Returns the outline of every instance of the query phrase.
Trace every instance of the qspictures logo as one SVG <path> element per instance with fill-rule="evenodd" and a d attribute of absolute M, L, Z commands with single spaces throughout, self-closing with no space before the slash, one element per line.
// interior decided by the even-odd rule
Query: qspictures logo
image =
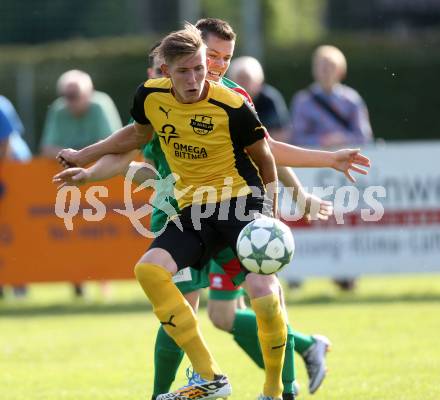
<path fill-rule="evenodd" d="M 142 166 L 133 167 L 129 169 L 124 181 L 124 203 L 125 209 L 113 209 L 113 211 L 127 217 L 138 233 L 147 238 L 154 238 L 162 234 L 170 220 L 173 220 L 177 227 L 182 231 L 183 229 L 176 210 L 171 203 L 169 199 L 178 199 L 187 193 L 185 190 L 175 193 L 174 186 L 176 181 L 180 179 L 177 174 L 170 174 L 164 178 L 160 174 L 152 165 L 146 163 Z M 64 220 L 64 224 L 67 230 L 71 231 L 74 229 L 73 222 L 73 218 L 80 213 L 81 190 L 75 186 L 65 186 L 58 190 L 55 205 L 55 214 Z M 87 221 L 100 221 L 105 218 L 107 211 L 105 204 L 99 200 L 98 196 L 102 198 L 108 197 L 108 189 L 104 186 L 92 186 L 85 192 L 85 198 L 88 204 L 92 205 L 92 209 L 86 208 L 82 209 L 83 218 Z M 136 209 L 132 195 L 132 184 L 137 171 L 143 167 L 149 170 L 154 178 L 146 180 L 133 191 L 135 193 L 147 188 L 153 188 L 154 192 L 150 203 L 146 201 L 144 205 Z M 162 228 L 158 231 L 154 232 L 144 226 L 141 221 L 151 214 L 155 209 L 161 211 L 166 217 L 166 222 Z"/>
<path fill-rule="evenodd" d="M 217 188 L 209 186 L 196 187 L 189 185 L 179 190 L 175 189 L 175 183 L 180 180 L 180 176 L 174 173 L 163 178 L 156 169 L 148 164 L 129 169 L 124 182 L 124 203 L 125 209 L 115 209 L 111 210 L 128 218 L 137 232 L 146 238 L 154 238 L 161 235 L 169 222 L 173 222 L 179 229 L 184 230 L 177 211 L 171 203 L 172 199 L 178 201 L 184 196 L 190 194 L 192 198 L 191 217 L 192 224 L 195 230 L 200 230 L 202 220 L 213 215 L 217 206 L 219 192 Z M 366 222 L 375 222 L 381 220 L 384 214 L 384 206 L 379 200 L 386 198 L 386 189 L 381 186 L 371 186 L 365 187 L 362 193 L 356 188 L 351 186 L 344 186 L 336 189 L 332 186 L 310 188 L 310 193 L 313 197 L 323 198 L 334 195 L 334 218 L 337 225 L 345 224 L 344 215 L 356 210 L 362 198 L 362 207 L 360 211 L 360 218 Z M 88 221 L 100 221 L 105 218 L 107 211 L 106 205 L 98 198 L 105 198 L 109 196 L 107 186 L 90 186 L 85 193 L 85 199 L 91 208 L 80 208 L 81 192 L 77 186 L 65 186 L 58 190 L 55 207 L 55 212 L 58 217 L 64 220 L 65 228 L 70 231 L 74 229 L 73 218 L 82 212 L 82 217 Z M 239 190 L 236 203 L 233 210 L 236 218 L 241 221 L 252 221 L 252 214 L 244 212 L 246 199 L 250 188 L 253 196 L 265 199 L 264 203 L 271 209 L 273 193 L 277 192 L 280 202 L 286 206 L 280 209 L 280 217 L 286 221 L 299 221 L 307 214 L 316 216 L 319 212 L 321 205 L 320 201 L 313 201 L 306 213 L 305 204 L 295 203 L 293 199 L 296 188 L 283 188 L 282 193 L 280 187 L 275 183 L 266 186 L 266 193 L 262 193 L 260 187 L 243 187 L 244 191 Z M 132 196 L 132 184 L 135 175 L 139 168 L 146 168 L 154 178 L 148 179 L 135 189 L 135 193 L 147 188 L 151 188 L 155 191 L 150 204 L 146 199 L 145 204 L 136 209 Z M 225 200 L 220 202 L 219 220 L 228 220 L 233 182 L 233 177 L 226 177 L 221 188 L 220 198 Z M 153 232 L 141 222 L 155 210 L 159 210 L 166 215 L 166 222 L 160 230 Z M 206 203 L 201 204 L 199 199 L 206 199 Z M 263 214 L 267 207 L 263 206 Z"/>

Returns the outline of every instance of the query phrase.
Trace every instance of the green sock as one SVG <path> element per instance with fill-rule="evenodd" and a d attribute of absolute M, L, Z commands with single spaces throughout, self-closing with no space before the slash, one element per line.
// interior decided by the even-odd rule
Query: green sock
<path fill-rule="evenodd" d="M 259 368 L 264 368 L 264 364 L 258 339 L 256 317 L 254 312 L 248 308 L 244 310 L 236 310 L 234 324 L 232 332 L 234 339 L 237 343 L 250 357 Z M 288 324 L 288 331 L 285 358 L 283 368 L 282 377 L 284 388 L 283 393 L 293 393 L 294 391 L 295 370 L 294 365 L 294 356 L 295 342 L 292 328 Z"/>
<path fill-rule="evenodd" d="M 293 337 L 294 337 L 295 347 L 295 351 L 301 355 L 306 351 L 315 343 L 315 339 L 310 335 L 305 335 L 301 333 L 296 331 L 292 331 Z"/>
<path fill-rule="evenodd" d="M 255 313 L 250 309 L 245 309 L 243 310 L 236 310 L 234 323 L 232 333 L 235 341 L 255 363 L 259 368 L 264 368 L 264 364 L 257 333 L 257 325 Z"/>
<path fill-rule="evenodd" d="M 153 395 L 156 395 L 169 392 L 171 386 L 176 376 L 176 374 L 184 355 L 183 351 L 165 331 L 161 325 L 158 331 L 155 344 L 154 367 L 154 382 Z"/>
<path fill-rule="evenodd" d="M 284 363 L 282 373 L 283 389 L 283 393 L 294 393 L 295 391 L 294 385 L 295 377 L 294 350 L 295 352 L 296 343 L 294 337 L 293 330 L 289 324 L 287 326 L 287 339 L 286 346 Z"/>

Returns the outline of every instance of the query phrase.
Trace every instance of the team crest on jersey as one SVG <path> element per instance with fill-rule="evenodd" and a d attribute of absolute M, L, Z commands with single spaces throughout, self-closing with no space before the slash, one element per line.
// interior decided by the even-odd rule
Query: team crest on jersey
<path fill-rule="evenodd" d="M 196 116 L 192 119 L 190 124 L 196 134 L 203 135 L 209 134 L 213 129 L 212 118 L 211 116 L 201 115 L 194 115 Z"/>
<path fill-rule="evenodd" d="M 170 124 L 166 124 L 162 126 L 161 130 L 157 133 L 160 139 L 162 139 L 167 146 L 170 142 L 172 138 L 173 139 L 179 138 L 179 134 L 176 131 L 176 127 Z"/>

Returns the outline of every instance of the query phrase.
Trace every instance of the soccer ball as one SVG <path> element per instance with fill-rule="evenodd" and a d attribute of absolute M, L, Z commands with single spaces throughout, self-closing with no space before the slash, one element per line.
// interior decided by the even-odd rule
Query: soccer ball
<path fill-rule="evenodd" d="M 243 228 L 237 240 L 237 251 L 238 257 L 243 266 L 251 272 L 266 275 L 276 273 L 291 262 L 295 247 L 293 236 L 289 228 L 283 223 L 277 219 L 266 217 L 262 217 L 252 221 Z"/>

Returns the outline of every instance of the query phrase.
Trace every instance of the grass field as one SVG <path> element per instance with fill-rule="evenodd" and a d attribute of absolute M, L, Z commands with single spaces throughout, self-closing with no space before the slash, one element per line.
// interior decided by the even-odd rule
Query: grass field
<path fill-rule="evenodd" d="M 81 301 L 73 300 L 69 285 L 33 285 L 29 297 L 18 302 L 9 296 L 0 302 L 0 400 L 65 400 L 149 399 L 152 379 L 152 350 L 157 323 L 137 284 L 133 282 L 113 283 L 113 294 L 110 300 L 104 301 L 96 285 L 89 284 L 89 298 Z M 355 293 L 340 293 L 327 280 L 309 280 L 300 290 L 286 292 L 291 322 L 299 331 L 326 334 L 333 341 L 333 349 L 328 358 L 329 374 L 321 389 L 312 397 L 306 392 L 307 380 L 302 359 L 297 359 L 298 378 L 302 388 L 301 399 L 352 400 L 440 400 L 440 275 L 404 276 L 362 278 Z M 231 380 L 234 391 L 232 399 L 255 399 L 260 390 L 263 375 L 239 349 L 229 334 L 220 332 L 210 325 L 205 310 L 201 309 L 200 319 L 203 331 L 218 361 Z M 184 383 L 184 368 L 189 364 L 185 359 L 178 376 L 178 384 Z"/>

